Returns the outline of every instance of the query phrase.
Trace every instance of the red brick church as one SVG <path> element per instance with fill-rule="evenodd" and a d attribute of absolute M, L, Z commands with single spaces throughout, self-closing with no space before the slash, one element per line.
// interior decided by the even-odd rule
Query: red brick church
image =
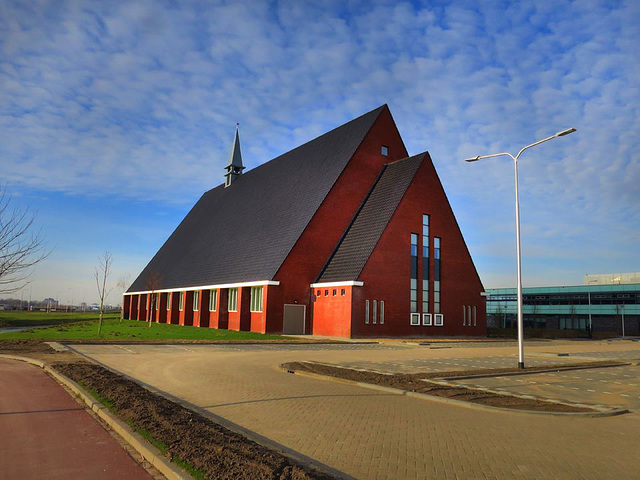
<path fill-rule="evenodd" d="M 409 157 L 387 105 L 382 106 L 245 173 L 237 130 L 223 183 L 203 195 L 123 296 L 123 318 L 205 327 L 271 333 L 311 334 L 344 337 L 373 337 L 453 335 L 477 336 L 486 334 L 485 301 L 481 282 L 428 152 Z"/>

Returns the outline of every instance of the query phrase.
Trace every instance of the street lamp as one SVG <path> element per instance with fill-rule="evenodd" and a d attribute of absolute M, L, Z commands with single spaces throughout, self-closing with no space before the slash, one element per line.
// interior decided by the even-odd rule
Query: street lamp
<path fill-rule="evenodd" d="M 502 156 L 508 156 L 514 161 L 515 194 L 516 230 L 516 244 L 517 248 L 516 252 L 517 262 L 517 314 L 518 336 L 519 359 L 518 364 L 518 369 L 524 369 L 523 324 L 523 303 L 522 292 L 521 269 L 521 252 L 520 229 L 519 199 L 518 192 L 518 159 L 525 150 L 553 139 L 567 135 L 576 131 L 576 128 L 569 128 L 546 138 L 526 146 L 521 149 L 515 157 L 511 154 L 507 152 L 478 156 L 465 159 L 468 162 L 474 162 L 478 160 Z"/>

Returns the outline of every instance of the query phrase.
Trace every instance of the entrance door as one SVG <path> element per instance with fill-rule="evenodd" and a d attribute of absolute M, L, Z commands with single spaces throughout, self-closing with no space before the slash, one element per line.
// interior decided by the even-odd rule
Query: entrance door
<path fill-rule="evenodd" d="M 294 305 L 284 304 L 284 310 L 283 333 L 286 334 L 305 334 L 305 305 Z"/>

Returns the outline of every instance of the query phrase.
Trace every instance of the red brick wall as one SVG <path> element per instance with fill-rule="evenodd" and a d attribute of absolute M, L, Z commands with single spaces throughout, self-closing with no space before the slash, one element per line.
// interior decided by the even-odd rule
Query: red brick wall
<path fill-rule="evenodd" d="M 266 313 L 267 287 L 262 287 L 263 291 L 263 305 L 262 312 L 250 312 L 250 330 L 253 332 L 266 333 Z M 249 296 L 252 288 L 249 288 Z"/>
<path fill-rule="evenodd" d="M 371 187 L 383 165 L 392 161 L 407 157 L 407 153 L 389 110 L 385 108 L 380 115 L 316 213 L 273 279 L 281 281 L 279 300 L 269 310 L 267 318 L 267 331 L 282 332 L 283 312 L 283 305 L 296 303 L 307 306 L 307 312 L 311 312 L 310 303 L 310 284 L 314 281 Z M 381 145 L 389 146 L 389 157 L 381 156 Z M 311 315 L 307 314 L 306 332 L 312 332 Z"/>
<path fill-rule="evenodd" d="M 313 289 L 313 334 L 339 337 L 350 338 L 351 334 L 351 321 L 352 289 L 361 287 L 341 286 L 343 287 L 326 287 Z M 345 290 L 345 296 L 341 295 L 342 290 Z M 335 289 L 336 295 L 332 295 Z M 320 295 L 316 294 L 320 291 Z"/>
<path fill-rule="evenodd" d="M 485 299 L 480 295 L 483 288 L 443 189 L 430 159 L 426 157 L 358 279 L 364 282 L 364 287 L 354 289 L 352 336 L 477 335 L 486 335 L 486 318 Z M 434 270 L 433 237 L 441 237 L 441 311 L 444 315 L 444 327 L 410 326 L 410 233 L 417 233 L 419 237 L 418 271 L 422 272 L 422 213 L 430 214 L 430 310 L 433 311 L 433 288 Z M 364 324 L 365 299 L 385 301 L 385 325 Z M 477 306 L 477 327 L 464 327 L 462 320 L 462 305 Z M 420 273 L 418 288 L 418 307 L 421 312 L 422 290 Z"/>
<path fill-rule="evenodd" d="M 164 292 L 159 295 L 158 309 L 157 322 L 160 323 L 167 323 L 167 292 Z"/>
<path fill-rule="evenodd" d="M 184 291 L 184 297 L 183 310 L 179 312 L 179 325 L 192 326 L 193 324 L 193 291 Z M 175 295 L 179 297 L 179 292 Z"/>

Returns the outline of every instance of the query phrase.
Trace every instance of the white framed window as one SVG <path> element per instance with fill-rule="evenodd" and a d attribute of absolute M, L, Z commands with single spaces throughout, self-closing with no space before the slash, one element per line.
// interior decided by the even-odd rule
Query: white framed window
<path fill-rule="evenodd" d="M 168 291 L 167 296 L 166 309 L 168 312 L 171 308 L 171 303 L 172 293 Z"/>
<path fill-rule="evenodd" d="M 228 291 L 228 311 L 232 312 L 236 312 L 237 310 L 237 299 L 238 289 L 236 288 L 229 288 Z"/>
<path fill-rule="evenodd" d="M 255 286 L 251 288 L 251 303 L 250 312 L 263 312 L 263 286 Z"/>
<path fill-rule="evenodd" d="M 373 322 L 371 322 L 375 325 L 377 322 L 377 308 L 378 304 L 377 300 L 373 300 Z"/>
<path fill-rule="evenodd" d="M 212 289 L 211 291 L 210 289 L 209 302 L 209 311 L 216 311 L 217 309 L 217 289 Z"/>
<path fill-rule="evenodd" d="M 466 326 L 467 310 L 465 305 L 462 306 L 463 314 L 463 326 Z"/>
<path fill-rule="evenodd" d="M 477 326 L 476 306 L 473 306 L 473 325 L 476 326 Z"/>
<path fill-rule="evenodd" d="M 425 326 L 432 326 L 432 314 L 428 313 L 423 313 L 422 316 L 422 325 Z"/>
<path fill-rule="evenodd" d="M 380 303 L 380 324 L 383 325 L 384 323 L 384 301 L 381 300 Z"/>
<path fill-rule="evenodd" d="M 179 310 L 182 311 L 183 311 L 184 303 L 184 292 L 180 292 L 179 295 Z"/>
<path fill-rule="evenodd" d="M 444 319 L 443 314 L 435 314 L 434 319 L 434 326 L 443 326 L 444 322 Z"/>
<path fill-rule="evenodd" d="M 193 294 L 193 311 L 198 311 L 199 309 L 199 291 L 194 291 Z"/>
<path fill-rule="evenodd" d="M 413 326 L 420 326 L 420 314 L 418 313 L 411 313 L 410 320 L 410 325 Z"/>
<path fill-rule="evenodd" d="M 370 304 L 369 300 L 366 300 L 365 303 L 365 324 L 369 324 L 369 312 Z"/>

